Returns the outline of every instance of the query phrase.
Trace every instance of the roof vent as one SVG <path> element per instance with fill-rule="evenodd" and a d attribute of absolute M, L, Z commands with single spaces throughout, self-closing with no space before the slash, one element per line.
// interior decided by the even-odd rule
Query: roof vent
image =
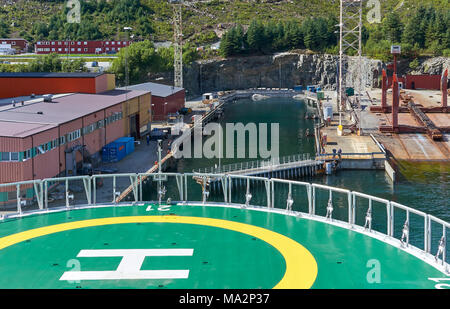
<path fill-rule="evenodd" d="M 44 102 L 52 102 L 52 97 L 54 97 L 50 94 L 47 94 L 43 96 L 44 100 Z"/>
<path fill-rule="evenodd" d="M 43 115 L 43 112 L 42 111 L 38 111 L 37 114 L 42 115 Z"/>

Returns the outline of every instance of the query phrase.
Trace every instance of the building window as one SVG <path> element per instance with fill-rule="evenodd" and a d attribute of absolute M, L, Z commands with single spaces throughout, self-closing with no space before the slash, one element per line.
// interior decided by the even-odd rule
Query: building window
<path fill-rule="evenodd" d="M 109 45 L 109 42 L 106 42 L 106 45 Z"/>
<path fill-rule="evenodd" d="M 52 51 L 55 51 L 55 48 L 52 48 Z"/>
<path fill-rule="evenodd" d="M 84 51 L 87 52 L 88 50 L 88 48 L 84 48 Z"/>
<path fill-rule="evenodd" d="M 81 50 L 81 48 L 79 48 L 76 50 L 80 52 Z"/>
<path fill-rule="evenodd" d="M 1 152 L 1 161 L 9 161 L 10 159 L 10 153 L 8 152 Z"/>
<path fill-rule="evenodd" d="M 71 51 L 75 51 L 75 49 L 73 48 L 71 48 Z"/>
<path fill-rule="evenodd" d="M 11 152 L 11 161 L 19 161 L 19 152 Z"/>
<path fill-rule="evenodd" d="M 84 45 L 87 45 L 87 42 L 84 42 Z"/>
<path fill-rule="evenodd" d="M 77 42 L 77 45 L 81 45 L 81 42 Z"/>
<path fill-rule="evenodd" d="M 55 42 L 51 42 L 51 45 L 55 45 Z"/>
<path fill-rule="evenodd" d="M 13 45 L 16 45 L 16 42 L 14 41 L 12 41 L 11 44 L 11 45 L 15 46 Z"/>
<path fill-rule="evenodd" d="M 27 150 L 22 153 L 23 155 L 22 161 L 25 161 L 31 158 L 32 157 L 31 154 L 31 149 L 29 149 Z"/>
<path fill-rule="evenodd" d="M 61 53 L 62 49 L 63 48 L 58 48 L 58 52 L 59 50 Z"/>
<path fill-rule="evenodd" d="M 112 45 L 115 45 L 115 42 L 111 42 Z"/>

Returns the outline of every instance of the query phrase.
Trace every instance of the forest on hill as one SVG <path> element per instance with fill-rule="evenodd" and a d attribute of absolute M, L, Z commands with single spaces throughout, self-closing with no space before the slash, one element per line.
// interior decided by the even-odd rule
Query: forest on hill
<path fill-rule="evenodd" d="M 192 1 L 186 0 L 183 6 L 183 28 L 185 59 L 186 65 L 199 58 L 227 57 L 266 54 L 285 51 L 300 50 L 311 53 L 338 54 L 338 30 L 339 0 L 204 0 Z M 80 0 L 81 23 L 67 23 L 67 16 L 70 10 L 67 6 L 68 0 L 0 0 L 0 37 L 22 37 L 33 43 L 39 40 L 99 40 L 128 39 L 123 27 L 132 27 L 133 40 L 140 43 L 128 51 L 133 63 L 150 72 L 173 70 L 173 47 L 155 47 L 155 42 L 172 41 L 173 33 L 173 9 L 168 0 Z M 390 45 L 402 44 L 403 57 L 410 59 L 412 67 L 418 64 L 417 58 L 425 56 L 441 56 L 450 57 L 450 11 L 449 0 L 380 0 L 380 22 L 370 23 L 366 17 L 370 13 L 372 0 L 364 3 L 363 35 L 363 55 L 385 61 L 390 61 Z M 0 70 L 18 71 L 41 70 L 78 70 L 82 67 L 81 63 L 68 64 L 54 55 L 32 61 L 29 65 L 9 66 L 0 65 Z M 122 49 L 111 68 L 122 79 L 124 70 L 122 63 L 126 49 Z M 219 51 L 207 47 L 221 40 Z M 141 76 L 142 72 L 131 72 L 131 79 Z"/>
<path fill-rule="evenodd" d="M 168 0 L 69 0 L 73 3 L 79 1 L 81 16 L 80 23 L 69 23 L 67 17 L 70 10 L 67 6 L 68 0 L 0 0 L 0 36 L 24 37 L 31 42 L 42 40 L 70 40 L 123 39 L 127 36 L 122 27 L 128 26 L 132 27 L 136 40 L 171 41 L 173 36 L 173 10 Z M 183 32 L 185 41 L 200 45 L 217 42 L 222 33 L 237 25 L 247 28 L 256 20 L 276 26 L 280 23 L 292 25 L 299 24 L 306 40 L 305 45 L 309 45 L 308 40 L 321 51 L 325 46 L 310 39 L 310 33 L 318 30 L 318 39 L 323 35 L 324 21 L 338 20 L 340 0 L 185 0 L 183 7 Z M 406 31 L 405 38 L 412 32 L 416 36 L 422 36 L 445 27 L 449 31 L 450 8 L 448 0 L 379 0 L 382 24 L 371 24 L 364 18 L 365 29 L 371 36 L 365 35 L 367 39 L 373 42 L 383 40 L 399 40 Z M 364 8 L 365 16 L 371 9 L 374 1 L 365 1 Z M 428 46 L 422 43 L 423 39 L 418 39 L 421 49 Z M 327 26 L 327 32 L 334 32 L 331 24 Z M 433 42 L 437 39 L 433 37 L 429 41 Z M 276 49 L 282 48 L 278 42 Z M 327 47 L 335 42 L 330 41 Z M 413 27 L 420 27 L 419 31 Z"/>

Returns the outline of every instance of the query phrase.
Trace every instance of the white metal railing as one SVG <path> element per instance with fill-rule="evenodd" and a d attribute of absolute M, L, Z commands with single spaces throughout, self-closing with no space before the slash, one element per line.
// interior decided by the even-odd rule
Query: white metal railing
<path fill-rule="evenodd" d="M 134 174 L 130 173 L 56 178 L 0 184 L 0 193 L 8 192 L 8 201 L 0 202 L 0 222 L 6 219 L 53 210 L 67 210 L 79 207 L 93 207 L 103 205 L 135 204 L 156 201 L 143 198 L 145 183 L 151 181 L 157 182 L 159 186 L 165 186 L 170 180 L 175 181 L 168 191 L 159 189 L 156 193 L 160 202 L 169 191 L 170 198 L 174 203 L 189 204 L 220 204 L 225 206 L 254 207 L 262 207 L 270 211 L 277 211 L 287 214 L 300 216 L 344 227 L 374 237 L 415 255 L 446 274 L 450 274 L 447 250 L 449 248 L 446 234 L 450 224 L 436 217 L 398 203 L 362 193 L 330 186 L 290 180 L 239 175 L 221 174 L 175 173 L 148 174 L 144 173 Z M 211 198 L 210 189 L 207 184 L 210 179 L 219 179 L 222 193 L 213 197 L 220 201 L 208 202 Z M 400 237 L 395 225 L 395 213 L 403 213 L 405 219 Z M 423 249 L 411 244 L 409 236 L 413 233 L 423 241 Z M 119 202 L 120 192 L 131 186 L 130 200 Z M 56 183 L 64 188 L 57 200 L 51 198 Z M 26 200 L 22 191 L 27 188 L 32 188 L 34 193 L 33 199 Z M 375 210 L 386 216 L 385 223 L 373 215 Z M 329 203 L 320 202 L 319 198 L 320 192 L 325 193 Z M 259 183 L 260 192 L 266 192 L 257 196 L 252 192 Z M 381 231 L 374 229 L 374 224 L 382 224 L 386 230 Z M 337 208 L 347 214 L 338 218 Z M 355 218 L 360 215 L 364 215 L 364 224 Z M 79 186 L 78 192 L 72 189 L 75 184 Z M 305 193 L 299 195 L 292 194 L 300 190 Z M 202 186 L 195 184 L 200 178 Z M 303 206 L 303 211 L 294 210 Z M 416 222 L 423 222 L 423 227 Z M 433 241 L 432 232 L 436 233 Z"/>

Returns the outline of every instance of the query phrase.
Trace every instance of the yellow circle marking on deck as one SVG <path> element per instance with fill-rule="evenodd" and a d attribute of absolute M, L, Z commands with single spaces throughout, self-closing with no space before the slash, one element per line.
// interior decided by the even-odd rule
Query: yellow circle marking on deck
<path fill-rule="evenodd" d="M 0 238 L 0 250 L 13 245 L 33 238 L 70 230 L 96 226 L 131 223 L 176 223 L 201 225 L 222 228 L 238 232 L 259 238 L 277 249 L 282 255 L 286 263 L 286 270 L 284 275 L 280 282 L 273 288 L 278 289 L 306 289 L 312 286 L 317 276 L 317 264 L 312 254 L 304 247 L 295 241 L 285 236 L 267 229 L 247 224 L 219 219 L 196 217 L 172 216 L 129 216 L 125 217 L 114 217 L 94 219 L 71 222 L 48 226 L 34 229 L 18 233 Z"/>

